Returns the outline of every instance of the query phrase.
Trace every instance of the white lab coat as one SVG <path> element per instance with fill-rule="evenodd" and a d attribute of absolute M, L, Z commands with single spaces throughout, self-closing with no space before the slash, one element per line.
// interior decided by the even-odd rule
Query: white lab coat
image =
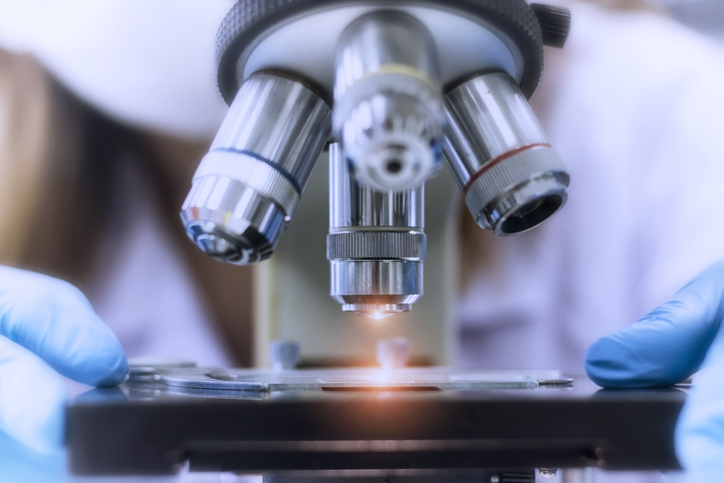
<path fill-rule="evenodd" d="M 582 375 L 584 351 L 595 339 L 631 323 L 664 301 L 701 269 L 724 256 L 724 155 L 720 143 L 724 129 L 724 54 L 717 45 L 665 18 L 646 14 L 619 13 L 582 5 L 573 9 L 573 29 L 563 52 L 551 61 L 532 104 L 545 106 L 540 119 L 552 145 L 559 150 L 572 175 L 568 203 L 559 214 L 536 230 L 510 238 L 487 238 L 491 261 L 476 274 L 462 296 L 459 310 L 461 361 L 490 367 L 555 368 Z"/>
<path fill-rule="evenodd" d="M 607 11 L 588 6 L 574 6 L 572 32 L 566 47 L 549 64 L 533 103 L 546 106 L 540 113 L 543 127 L 569 167 L 571 178 L 568 204 L 554 219 L 530 233 L 503 239 L 490 236 L 487 241 L 492 260 L 475 275 L 459 301 L 460 362 L 490 368 L 557 368 L 572 374 L 582 374 L 584 351 L 594 340 L 632 322 L 663 301 L 701 269 L 724 255 L 724 155 L 719 143 L 724 131 L 724 59 L 717 46 L 663 17 Z M 151 203 L 139 202 L 132 221 L 109 242 L 108 257 L 98 266 L 98 291 L 89 295 L 100 316 L 117 332 L 130 356 L 145 354 L 174 355 L 192 358 L 203 364 L 223 363 L 226 358 L 187 268 L 179 265 L 177 255 L 163 248 L 165 236 Z M 611 475 L 603 481 L 656 481 L 658 477 Z"/>

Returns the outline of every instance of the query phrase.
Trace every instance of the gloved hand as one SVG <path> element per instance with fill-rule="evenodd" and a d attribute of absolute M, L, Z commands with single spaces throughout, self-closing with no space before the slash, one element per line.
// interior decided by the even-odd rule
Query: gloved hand
<path fill-rule="evenodd" d="M 62 449 L 64 426 L 64 407 L 67 397 L 67 388 L 59 374 L 88 385 L 112 385 L 122 381 L 127 372 L 127 362 L 122 346 L 114 334 L 98 317 L 83 294 L 70 284 L 47 276 L 7 267 L 0 267 L 0 482 L 59 481 L 64 473 L 65 461 Z"/>
<path fill-rule="evenodd" d="M 720 328 L 724 312 L 724 260 L 706 269 L 683 288 L 668 302 L 633 324 L 592 344 L 586 354 L 586 372 L 593 381 L 604 387 L 647 387 L 671 385 L 688 378 L 703 365 L 704 369 L 697 377 L 677 423 L 676 436 L 677 456 L 687 472 L 688 481 L 697 482 L 724 481 L 724 337 Z"/>

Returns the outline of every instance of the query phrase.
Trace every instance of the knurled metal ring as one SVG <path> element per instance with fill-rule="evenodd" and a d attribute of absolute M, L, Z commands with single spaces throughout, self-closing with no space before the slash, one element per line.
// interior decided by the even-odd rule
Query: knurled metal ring
<path fill-rule="evenodd" d="M 527 149 L 501 160 L 488 168 L 487 165 L 482 168 L 483 172 L 474 179 L 464 191 L 465 201 L 471 213 L 478 213 L 489 203 L 509 188 L 535 176 L 547 172 L 557 172 L 566 173 L 566 169 L 557 151 L 550 147 L 537 147 L 535 148 Z"/>
<path fill-rule="evenodd" d="M 347 260 L 352 259 L 359 260 L 363 259 L 406 260 L 417 261 L 426 259 L 426 237 L 424 233 L 412 231 L 403 232 L 385 231 L 356 231 L 354 232 L 342 232 L 329 234 L 327 238 L 327 258 L 331 260 Z"/>
<path fill-rule="evenodd" d="M 227 103 L 231 103 L 240 86 L 237 76 L 237 62 L 244 51 L 255 43 L 262 34 L 294 17 L 319 8 L 343 6 L 351 4 L 351 0 L 240 0 L 228 13 L 221 24 L 216 37 L 215 56 L 218 70 L 217 79 L 220 92 Z M 535 91 L 541 76 L 543 67 L 543 45 L 540 25 L 535 14 L 524 0 L 396 0 L 384 6 L 405 5 L 425 5 L 442 8 L 446 10 L 458 10 L 465 15 L 494 25 L 516 45 L 522 56 L 525 67 L 519 87 L 527 98 Z M 365 0 L 358 0 L 354 3 L 360 3 Z"/>

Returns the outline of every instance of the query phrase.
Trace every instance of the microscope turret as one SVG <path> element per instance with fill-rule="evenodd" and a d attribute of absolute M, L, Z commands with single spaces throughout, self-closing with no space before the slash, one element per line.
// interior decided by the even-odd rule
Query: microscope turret
<path fill-rule="evenodd" d="M 326 252 L 331 265 L 331 295 L 348 311 L 379 317 L 409 310 L 423 292 L 422 264 L 427 252 L 424 225 L 424 183 L 437 173 L 444 157 L 478 225 L 499 235 L 512 235 L 533 228 L 557 212 L 566 201 L 569 178 L 562 161 L 547 140 L 527 102 L 542 73 L 543 44 L 562 46 L 568 33 L 568 11 L 541 5 L 529 5 L 523 0 L 388 1 L 296 0 L 284 2 L 240 0 L 224 19 L 217 37 L 218 82 L 222 96 L 232 105 L 221 129 L 194 176 L 194 183 L 181 212 L 189 236 L 211 257 L 245 266 L 269 258 L 293 216 L 316 160 L 329 140 L 330 227 Z"/>

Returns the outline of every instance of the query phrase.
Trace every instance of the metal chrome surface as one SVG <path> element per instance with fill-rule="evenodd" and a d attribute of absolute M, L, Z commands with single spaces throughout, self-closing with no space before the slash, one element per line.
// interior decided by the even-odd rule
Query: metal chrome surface
<path fill-rule="evenodd" d="M 295 211 L 312 169 L 329 135 L 331 110 L 318 96 L 299 82 L 270 74 L 258 74 L 249 78 L 241 87 L 208 153 L 201 162 L 195 174 L 192 188 L 182 208 L 181 215 L 189 235 L 208 255 L 223 261 L 244 265 L 258 262 L 270 256 Z"/>
<path fill-rule="evenodd" d="M 436 49 L 434 41 L 424 25 L 412 16 L 393 10 L 380 10 L 359 17 L 343 31 L 338 41 L 336 55 L 335 101 L 339 102 L 349 90 L 359 85 L 359 81 L 371 76 L 395 72 L 418 78 L 432 87 L 437 87 L 438 70 Z"/>
<path fill-rule="evenodd" d="M 421 261 L 387 260 L 330 260 L 332 285 L 331 292 L 333 298 L 343 305 L 342 310 L 356 312 L 376 318 L 401 311 L 410 310 L 412 304 L 419 298 L 423 291 L 423 265 Z"/>
<path fill-rule="evenodd" d="M 487 203 L 479 214 L 478 223 L 481 227 L 491 229 L 498 235 L 505 236 L 524 232 L 537 226 L 549 218 L 563 207 L 567 199 L 568 177 L 560 172 L 549 172 L 537 175 L 533 175 L 524 181 L 515 185 L 509 184 L 509 188 Z M 479 199 L 484 197 L 480 193 L 484 189 L 476 189 L 474 193 L 466 196 L 467 205 L 475 207 L 480 206 Z M 528 153 L 537 153 L 539 150 L 529 150 Z M 482 187 L 483 183 L 478 183 L 476 188 Z M 512 160 L 508 164 L 509 168 L 513 164 Z"/>
<path fill-rule="evenodd" d="M 535 116 L 512 79 L 505 73 L 496 72 L 481 75 L 464 83 L 447 94 L 445 99 L 448 127 L 443 144 L 443 152 L 457 182 L 464 194 L 467 206 L 478 224 L 483 228 L 490 229 L 499 235 L 512 235 L 532 228 L 551 216 L 565 204 L 569 177 L 557 152 L 551 148 Z"/>
<path fill-rule="evenodd" d="M 410 231 L 404 232 L 383 230 L 379 231 L 364 230 L 356 231 L 342 231 L 329 234 L 327 241 L 327 252 L 329 260 L 344 259 L 374 259 L 378 260 L 395 259 L 414 261 L 425 260 L 425 234 L 417 231 Z"/>
<path fill-rule="evenodd" d="M 420 185 L 433 174 L 439 165 L 436 147 L 441 138 L 444 113 L 438 81 L 437 56 L 433 39 L 422 23 L 408 15 L 391 11 L 380 11 L 358 18 L 341 34 L 336 51 L 336 74 L 334 96 L 333 130 L 341 140 L 345 154 L 351 160 L 356 178 L 362 183 L 380 190 L 401 190 Z"/>
<path fill-rule="evenodd" d="M 299 81 L 269 73 L 259 73 L 251 77 L 244 83 L 231 107 L 227 116 L 211 146 L 210 151 L 228 149 L 247 152 L 270 163 L 291 176 L 303 191 L 312 169 L 329 136 L 330 124 L 330 108 L 320 97 Z"/>
<path fill-rule="evenodd" d="M 183 206 L 181 215 L 188 234 L 201 249 L 214 258 L 226 262 L 246 265 L 266 259 L 270 256 L 287 223 L 284 211 L 276 204 L 253 189 L 236 182 L 226 177 L 221 177 L 210 175 L 195 181 L 191 191 Z"/>
<path fill-rule="evenodd" d="M 424 222 L 423 187 L 412 190 L 396 192 L 387 191 L 381 192 L 361 185 L 350 175 L 348 166 L 339 144 L 335 143 L 329 148 L 330 174 L 330 233 L 327 238 L 327 255 L 331 268 L 331 296 L 342 305 L 343 311 L 356 312 L 378 318 L 410 309 L 423 291 L 423 261 L 426 254 L 426 240 L 423 232 Z"/>
<path fill-rule="evenodd" d="M 329 148 L 330 216 L 329 225 L 332 232 L 353 228 L 361 230 L 367 228 L 376 230 L 415 229 L 422 230 L 424 226 L 424 188 L 404 191 L 378 191 L 361 185 L 349 174 L 349 167 L 342 153 L 339 144 L 334 143 Z"/>

